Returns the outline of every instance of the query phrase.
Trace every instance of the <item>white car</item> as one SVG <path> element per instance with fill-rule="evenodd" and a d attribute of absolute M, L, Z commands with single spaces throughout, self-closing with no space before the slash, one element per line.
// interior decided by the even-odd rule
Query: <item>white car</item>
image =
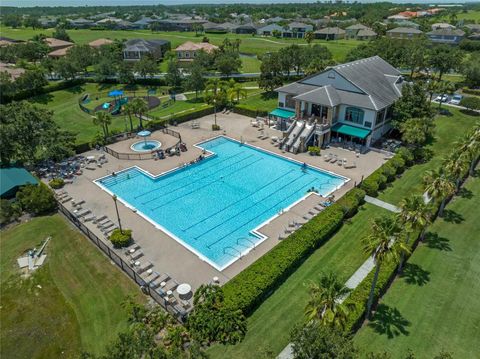
<path fill-rule="evenodd" d="M 449 98 L 448 95 L 444 94 L 442 95 L 440 95 L 436 97 L 434 101 L 438 102 L 442 102 L 443 103 L 447 102 Z"/>
<path fill-rule="evenodd" d="M 456 94 L 455 94 L 450 101 L 450 104 L 457 105 L 459 105 L 463 97 L 462 95 Z"/>

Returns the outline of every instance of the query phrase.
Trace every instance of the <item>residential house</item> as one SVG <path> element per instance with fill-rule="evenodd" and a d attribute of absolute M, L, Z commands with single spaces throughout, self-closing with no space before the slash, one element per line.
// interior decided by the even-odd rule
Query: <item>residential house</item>
<path fill-rule="evenodd" d="M 155 19 L 148 17 L 144 17 L 134 22 L 133 23 L 133 27 L 137 29 L 148 29 L 150 28 L 150 24 L 157 21 L 157 19 Z"/>
<path fill-rule="evenodd" d="M 251 23 L 249 24 L 244 24 L 236 26 L 232 31 L 233 32 L 237 34 L 254 34 L 257 32 L 257 28 Z"/>
<path fill-rule="evenodd" d="M 130 30 L 135 28 L 135 27 L 132 22 L 124 20 L 121 20 L 115 24 L 115 28 L 119 30 Z"/>
<path fill-rule="evenodd" d="M 189 41 L 187 41 L 175 49 L 177 56 L 178 61 L 188 62 L 194 60 L 194 59 L 200 51 L 204 51 L 210 53 L 218 49 L 218 46 L 205 42 L 196 43 Z"/>
<path fill-rule="evenodd" d="M 70 27 L 78 29 L 81 28 L 87 28 L 91 27 L 95 25 L 95 22 L 92 20 L 83 18 L 80 18 L 76 19 L 71 19 L 67 20 Z"/>
<path fill-rule="evenodd" d="M 293 83 L 278 88 L 278 108 L 288 113 L 275 117 L 275 111 L 272 115 L 277 120 L 277 124 L 287 121 L 288 129 L 292 128 L 291 122 L 295 120 L 314 123 L 313 133 L 294 133 L 294 138 L 303 139 L 303 146 L 304 150 L 311 142 L 323 147 L 333 141 L 351 141 L 368 147 L 390 130 L 394 104 L 401 96 L 403 81 L 402 73 L 378 56 L 374 56 L 345 64 L 337 65 Z M 288 131 L 285 135 L 287 139 L 292 133 Z M 308 126 L 308 131 L 312 131 L 312 126 Z"/>
<path fill-rule="evenodd" d="M 148 55 L 152 56 L 155 60 L 159 60 L 163 57 L 166 52 L 170 50 L 171 46 L 170 41 L 158 39 L 156 40 L 134 39 L 130 39 L 124 44 L 123 53 L 123 57 L 125 61 L 139 61 L 143 57 Z"/>
<path fill-rule="evenodd" d="M 18 40 L 6 37 L 0 36 L 0 47 L 7 46 L 19 43 L 24 42 L 23 40 Z"/>
<path fill-rule="evenodd" d="M 397 20 L 391 22 L 399 27 L 409 27 L 417 29 L 421 28 L 420 27 L 420 25 L 412 21 L 406 20 Z"/>
<path fill-rule="evenodd" d="M 16 67 L 13 65 L 1 62 L 0 63 L 0 72 L 4 72 L 8 74 L 9 76 L 13 81 L 25 73 L 25 69 L 23 68 Z"/>
<path fill-rule="evenodd" d="M 217 23 L 207 22 L 202 25 L 203 29 L 205 33 L 226 33 L 230 31 L 227 27 Z"/>
<path fill-rule="evenodd" d="M 330 40 L 334 40 L 343 39 L 345 36 L 346 32 L 344 29 L 337 27 L 329 27 L 321 29 L 314 31 L 314 35 L 316 39 Z"/>
<path fill-rule="evenodd" d="M 288 29 L 284 30 L 282 34 L 282 37 L 289 38 L 304 38 L 306 32 L 313 31 L 313 25 L 307 24 L 300 22 L 292 22 L 287 25 Z"/>
<path fill-rule="evenodd" d="M 193 31 L 196 25 L 202 25 L 208 22 L 207 20 L 199 20 L 185 19 L 181 20 L 167 19 L 162 20 L 156 20 L 155 22 L 156 28 L 160 31 Z"/>
<path fill-rule="evenodd" d="M 89 45 L 91 47 L 97 49 L 101 48 L 103 46 L 112 44 L 114 41 L 109 39 L 103 38 L 101 38 L 90 42 Z"/>
<path fill-rule="evenodd" d="M 42 28 L 51 28 L 56 26 L 57 22 L 57 18 L 51 17 L 40 17 L 38 20 Z"/>
<path fill-rule="evenodd" d="M 364 25 L 359 23 L 360 24 L 355 24 L 350 26 L 345 29 L 346 32 L 345 37 L 348 39 L 369 40 L 375 38 L 376 38 L 377 34 L 370 28 Z"/>
<path fill-rule="evenodd" d="M 480 24 L 467 24 L 463 27 L 472 33 L 480 33 Z"/>
<path fill-rule="evenodd" d="M 387 37 L 394 38 L 405 39 L 409 39 L 420 36 L 420 35 L 424 33 L 420 30 L 414 28 L 406 27 L 397 27 L 386 32 Z"/>
<path fill-rule="evenodd" d="M 458 29 L 454 29 L 445 28 L 441 29 L 438 29 L 427 33 L 428 38 L 433 42 L 437 43 L 450 44 L 458 44 L 465 36 L 465 31 Z"/>
<path fill-rule="evenodd" d="M 273 36 L 274 32 L 278 32 L 280 35 L 280 37 L 285 30 L 283 27 L 277 24 L 273 23 L 274 24 L 269 24 L 265 26 L 261 27 L 257 29 L 257 34 L 261 36 Z"/>
<path fill-rule="evenodd" d="M 435 23 L 431 25 L 431 29 L 433 30 L 446 29 L 452 29 L 452 30 L 456 28 L 455 26 L 448 23 Z"/>
<path fill-rule="evenodd" d="M 68 51 L 69 51 L 72 46 L 67 47 L 54 50 L 52 51 L 47 54 L 48 57 L 53 58 L 58 58 L 66 56 Z"/>
<path fill-rule="evenodd" d="M 47 56 L 54 58 L 57 58 L 65 56 L 68 50 L 74 45 L 72 42 L 61 40 L 54 38 L 45 38 L 44 40 L 47 45 L 51 50 L 51 52 L 49 52 Z"/>

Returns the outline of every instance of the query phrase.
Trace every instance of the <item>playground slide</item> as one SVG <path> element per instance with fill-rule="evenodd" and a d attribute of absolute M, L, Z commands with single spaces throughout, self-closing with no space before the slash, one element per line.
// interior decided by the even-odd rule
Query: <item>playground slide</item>
<path fill-rule="evenodd" d="M 304 143 L 307 143 L 312 135 L 313 135 L 315 128 L 315 124 L 311 123 L 313 124 L 306 124 L 299 135 L 296 137 L 292 145 L 289 149 L 289 151 L 293 153 L 297 153 L 299 149 L 301 142 L 302 137 L 304 139 Z"/>
<path fill-rule="evenodd" d="M 287 139 L 284 144 L 283 148 L 287 150 L 289 150 L 305 126 L 305 121 L 297 121 L 293 122 L 295 123 L 294 127 L 291 131 L 287 137 Z"/>

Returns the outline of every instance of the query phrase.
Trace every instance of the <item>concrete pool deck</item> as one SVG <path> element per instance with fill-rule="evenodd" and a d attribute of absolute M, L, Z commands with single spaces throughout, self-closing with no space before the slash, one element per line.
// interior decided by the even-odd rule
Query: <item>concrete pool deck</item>
<path fill-rule="evenodd" d="M 196 158 L 201 154 L 201 150 L 193 145 L 219 135 L 223 134 L 261 148 L 352 179 L 333 194 L 338 198 L 360 181 L 363 176 L 367 176 L 385 162 L 385 154 L 371 151 L 358 157 L 353 152 L 339 148 L 332 148 L 322 152 L 336 154 L 341 159 L 346 158 L 349 163 L 356 162 L 356 168 L 348 169 L 324 161 L 322 156 L 311 156 L 306 153 L 294 154 L 286 153 L 271 144 L 270 139 L 262 140 L 258 138 L 259 129 L 251 126 L 251 118 L 232 113 L 227 115 L 217 113 L 217 122 L 223 130 L 214 132 L 210 128 L 214 121 L 214 116 L 210 115 L 196 120 L 201 126 L 197 129 L 192 129 L 192 121 L 171 128 L 180 133 L 189 150 L 178 156 L 168 157 L 163 160 L 119 160 L 107 154 L 108 163 L 94 170 L 87 170 L 64 188 L 73 199 L 86 201 L 82 208 L 90 209 L 96 216 L 107 215 L 112 221 L 117 222 L 114 204 L 110 195 L 95 184 L 94 180 L 129 167 L 137 166 L 155 175 L 170 170 Z M 258 259 L 276 245 L 290 222 L 306 221 L 303 218 L 320 200 L 320 196 L 310 195 L 258 230 L 269 237 L 246 255 L 232 264 L 221 272 L 212 267 L 173 239 L 127 207 L 120 203 L 118 207 L 123 228 L 132 228 L 134 239 L 141 247 L 144 254 L 143 261 L 152 261 L 155 271 L 168 273 L 180 283 L 187 282 L 195 289 L 201 284 L 211 282 L 213 277 L 218 277 L 223 284 Z M 164 148 L 170 143 L 175 143 L 176 138 L 158 131 L 149 138 L 161 141 Z M 113 145 L 118 152 L 129 153 L 129 144 L 138 140 L 133 139 L 120 142 Z M 92 222 L 86 222 L 87 227 L 101 238 L 105 238 Z M 281 132 L 273 129 L 265 129 L 266 135 L 281 137 Z M 98 156 L 104 152 L 92 150 L 83 155 L 87 156 Z"/>

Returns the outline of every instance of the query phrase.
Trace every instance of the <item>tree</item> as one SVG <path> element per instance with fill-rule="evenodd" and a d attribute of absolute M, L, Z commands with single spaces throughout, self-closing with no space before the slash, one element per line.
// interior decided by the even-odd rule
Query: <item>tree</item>
<path fill-rule="evenodd" d="M 445 160 L 443 164 L 443 168 L 448 177 L 455 183 L 455 192 L 458 192 L 460 188 L 461 180 L 466 173 L 468 173 L 469 165 L 466 158 L 456 151 L 453 151 Z"/>
<path fill-rule="evenodd" d="M 60 40 L 72 42 L 71 38 L 70 37 L 63 26 L 57 26 L 55 30 L 52 35 L 52 37 Z"/>
<path fill-rule="evenodd" d="M 22 24 L 22 18 L 20 15 L 12 14 L 7 14 L 9 15 L 4 15 L 2 18 L 2 23 L 6 26 L 12 27 L 14 29 L 20 27 Z"/>
<path fill-rule="evenodd" d="M 428 40 L 423 37 L 419 37 L 407 41 L 405 48 L 403 60 L 404 65 L 410 69 L 410 78 L 413 79 L 414 73 L 421 70 L 425 68 L 427 59 L 428 49 Z"/>
<path fill-rule="evenodd" d="M 402 97 L 394 104 L 394 112 L 395 126 L 399 127 L 401 123 L 411 118 L 420 118 L 431 117 L 430 103 L 427 99 L 424 87 L 418 83 L 410 84 L 405 84 L 402 88 Z"/>
<path fill-rule="evenodd" d="M 374 277 L 371 286 L 366 311 L 366 318 L 370 317 L 371 309 L 373 302 L 375 290 L 381 266 L 385 263 L 394 262 L 398 262 L 399 258 L 402 253 L 408 253 L 408 249 L 405 245 L 403 240 L 400 238 L 402 229 L 399 222 L 395 216 L 382 216 L 374 219 L 371 224 L 370 233 L 362 239 L 365 253 L 369 254 L 373 258 L 375 265 Z"/>
<path fill-rule="evenodd" d="M 434 122 L 431 118 L 425 117 L 423 118 L 411 118 L 400 124 L 399 129 L 402 135 L 402 140 L 411 146 L 415 148 L 419 148 L 425 144 L 433 137 L 433 133 L 435 126 Z"/>
<path fill-rule="evenodd" d="M 480 58 L 480 52 L 476 52 L 471 54 L 467 60 L 463 62 L 460 68 L 461 69 L 461 73 L 465 76 L 465 80 L 469 86 L 474 87 L 480 87 L 480 63 L 477 58 Z"/>
<path fill-rule="evenodd" d="M 339 302 L 351 291 L 342 284 L 335 275 L 336 274 L 330 273 L 321 277 L 319 283 L 311 283 L 309 287 L 310 297 L 305 310 L 305 314 L 308 321 L 317 320 L 324 325 L 341 329 L 343 329 L 348 315 L 348 311 L 346 307 Z"/>
<path fill-rule="evenodd" d="M 135 112 L 135 108 L 134 104 L 131 103 L 133 102 L 128 102 L 124 105 L 123 106 L 123 110 L 127 115 L 129 119 L 130 125 L 130 129 L 132 133 L 134 131 L 133 127 L 132 114 L 133 116 Z"/>
<path fill-rule="evenodd" d="M 139 117 L 140 124 L 140 128 L 143 128 L 143 118 L 142 116 L 147 113 L 149 108 L 147 104 L 143 99 L 139 98 L 135 98 L 132 102 L 132 105 L 134 109 L 134 113 L 138 115 Z"/>
<path fill-rule="evenodd" d="M 169 59 L 168 62 L 167 73 L 165 78 L 168 85 L 175 88 L 179 87 L 181 84 L 182 79 L 182 75 L 176 59 Z"/>
<path fill-rule="evenodd" d="M 305 40 L 309 45 L 314 40 L 315 36 L 313 32 L 314 31 L 307 31 L 305 34 Z"/>
<path fill-rule="evenodd" d="M 480 125 L 477 124 L 463 139 L 455 144 L 460 155 L 465 158 L 465 161 L 469 162 L 469 175 L 473 177 L 475 165 L 477 161 L 480 154 Z"/>
<path fill-rule="evenodd" d="M 437 84 L 437 90 L 441 95 L 446 94 L 451 94 L 455 91 L 455 87 L 453 83 L 448 81 L 438 81 Z M 439 105 L 438 108 L 440 111 L 441 107 L 442 101 L 439 101 Z"/>
<path fill-rule="evenodd" d="M 104 135 L 105 140 L 108 136 L 108 132 L 109 133 L 108 127 L 111 123 L 112 119 L 111 115 L 107 112 L 102 111 L 98 111 L 93 118 L 93 124 L 101 127 Z"/>
<path fill-rule="evenodd" d="M 462 58 L 462 54 L 457 48 L 447 45 L 436 45 L 430 50 L 430 54 L 428 62 L 428 65 L 434 69 L 438 72 L 438 76 L 437 80 L 441 81 L 443 75 L 453 69 L 458 68 L 461 63 Z"/>
<path fill-rule="evenodd" d="M 229 101 L 239 103 L 241 98 L 246 98 L 247 96 L 247 91 L 241 84 L 236 82 L 232 79 L 229 80 L 227 94 Z"/>
<path fill-rule="evenodd" d="M 140 76 L 146 79 L 148 75 L 152 76 L 157 72 L 158 68 L 157 64 L 155 60 L 149 56 L 143 56 L 141 59 L 134 64 L 134 71 L 140 74 Z"/>
<path fill-rule="evenodd" d="M 194 62 L 190 69 L 190 74 L 185 80 L 185 89 L 191 91 L 195 91 L 195 98 L 198 99 L 198 93 L 205 89 L 205 80 L 203 76 L 204 68 L 198 64 Z"/>
<path fill-rule="evenodd" d="M 61 77 L 66 80 L 73 80 L 80 69 L 66 57 L 63 57 L 55 61 L 54 66 L 54 71 Z"/>
<path fill-rule="evenodd" d="M 22 91 L 32 91 L 34 92 L 40 89 L 44 86 L 48 85 L 48 81 L 46 80 L 45 75 L 40 69 L 37 68 L 32 70 L 28 70 L 18 78 L 17 77 L 16 84 L 18 89 Z"/>
<path fill-rule="evenodd" d="M 295 327 L 291 336 L 293 355 L 293 359 L 311 359 L 315 358 L 328 359 L 352 359 L 357 358 L 357 349 L 355 348 L 351 337 L 334 328 L 326 327 L 315 320 L 304 325 Z"/>
<path fill-rule="evenodd" d="M 120 83 L 131 84 L 135 83 L 135 78 L 132 69 L 132 67 L 126 62 L 123 61 L 119 63 L 118 68 L 118 79 Z"/>
<path fill-rule="evenodd" d="M 95 59 L 95 51 L 88 45 L 75 45 L 68 49 L 66 57 L 67 57 L 67 61 L 71 62 L 75 68 L 80 69 L 87 73 L 87 67 L 93 64 Z"/>
<path fill-rule="evenodd" d="M 222 52 L 218 53 L 215 59 L 214 65 L 217 70 L 224 76 L 229 77 L 233 73 L 237 73 L 241 69 L 242 63 L 240 58 L 238 52 L 229 51 L 227 52 Z"/>
<path fill-rule="evenodd" d="M 56 201 L 51 190 L 43 183 L 39 183 L 38 185 L 27 185 L 20 188 L 16 195 L 16 198 L 20 204 L 23 209 L 28 212 L 35 215 L 39 215 L 49 213 L 56 209 Z"/>
<path fill-rule="evenodd" d="M 243 340 L 246 332 L 246 319 L 240 310 L 233 310 L 225 306 L 224 301 L 224 297 L 222 288 L 216 285 L 201 285 L 194 294 L 194 308 L 188 319 L 187 327 L 192 337 L 200 343 L 210 344 L 216 342 L 224 344 L 235 344 Z"/>
<path fill-rule="evenodd" d="M 476 97 L 463 97 L 461 101 L 460 100 L 460 105 L 466 108 L 471 111 L 476 110 L 480 110 L 480 99 Z"/>
<path fill-rule="evenodd" d="M 398 215 L 400 221 L 404 227 L 406 235 L 405 243 L 408 244 L 409 242 L 411 232 L 421 230 L 420 238 L 423 239 L 426 228 L 431 222 L 432 214 L 431 206 L 425 203 L 423 196 L 419 195 L 413 195 L 403 199 L 400 203 L 400 212 Z M 402 253 L 398 271 L 402 271 L 404 256 Z"/>
<path fill-rule="evenodd" d="M 431 197 L 436 200 L 440 200 L 441 202 L 439 213 L 439 217 L 443 216 L 443 214 L 446 203 L 447 198 L 455 193 L 455 185 L 447 175 L 443 171 L 432 171 L 425 172 L 424 180 L 426 193 Z"/>
<path fill-rule="evenodd" d="M 259 87 L 267 91 L 273 92 L 272 91 L 283 84 L 283 80 L 282 69 L 280 61 L 280 57 L 279 53 L 270 53 L 262 56 L 262 62 L 260 68 L 261 72 L 259 80 Z"/>
<path fill-rule="evenodd" d="M 30 15 L 25 19 L 24 24 L 24 26 L 27 27 L 32 27 L 33 30 L 40 27 L 41 25 L 37 17 L 33 16 L 34 15 Z"/>

